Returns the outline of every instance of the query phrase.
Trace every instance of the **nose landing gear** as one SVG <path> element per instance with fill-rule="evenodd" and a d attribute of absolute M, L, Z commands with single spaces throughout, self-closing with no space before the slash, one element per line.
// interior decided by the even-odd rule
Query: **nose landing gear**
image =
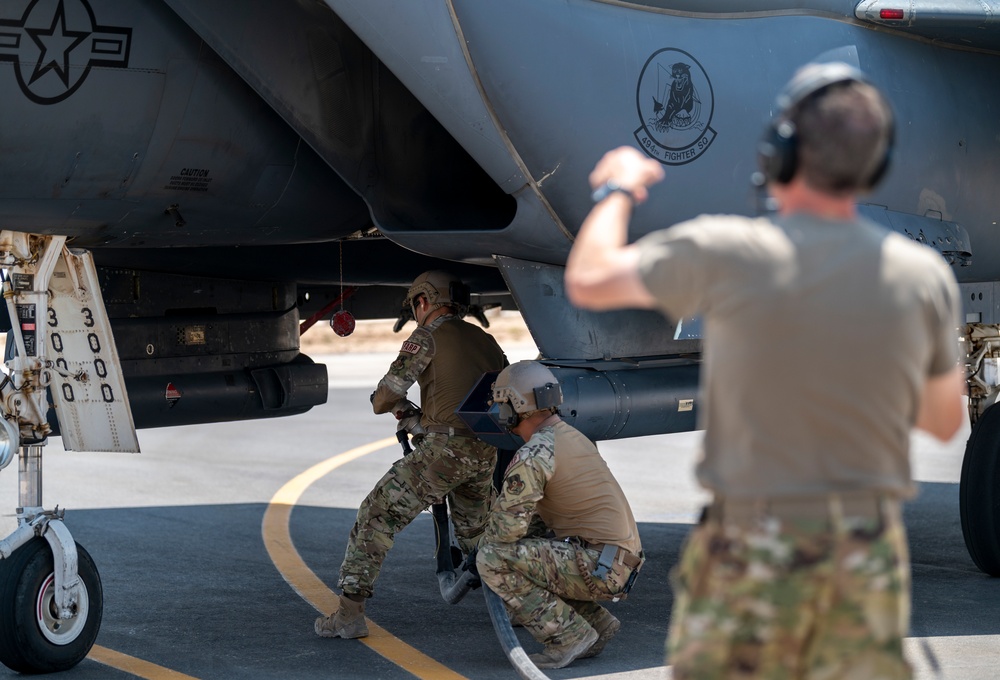
<path fill-rule="evenodd" d="M 46 511 L 42 505 L 42 449 L 53 430 L 47 415 L 51 403 L 57 413 L 64 448 L 81 451 L 139 451 L 118 355 L 95 266 L 89 253 L 67 249 L 65 236 L 34 235 L 0 230 L 0 280 L 10 325 L 5 361 L 8 373 L 0 378 L 0 469 L 11 463 L 19 447 L 17 528 L 8 537 L 0 537 L 0 663 L 25 674 L 68 670 L 86 657 L 95 642 L 103 614 L 103 593 L 99 574 L 89 554 L 75 542 L 63 521 L 63 511 Z"/>

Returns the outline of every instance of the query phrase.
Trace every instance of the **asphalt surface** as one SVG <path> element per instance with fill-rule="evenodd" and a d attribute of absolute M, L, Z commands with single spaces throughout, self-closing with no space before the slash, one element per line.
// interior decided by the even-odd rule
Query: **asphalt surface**
<path fill-rule="evenodd" d="M 91 657 L 59 677 L 78 679 L 137 678 L 367 678 L 460 677 L 489 680 L 516 677 L 496 640 L 480 590 L 453 607 L 442 602 L 434 572 L 432 519 L 426 512 L 398 536 L 368 607 L 368 616 L 407 649 L 412 648 L 441 665 L 445 672 L 423 669 L 421 660 L 391 650 L 387 658 L 360 642 L 316 638 L 311 628 L 318 611 L 284 577 L 266 548 L 269 530 L 261 527 L 274 495 L 315 465 L 394 434 L 394 420 L 371 415 L 367 394 L 393 357 L 384 354 L 324 357 L 333 378 L 328 404 L 288 419 L 139 431 L 142 455 L 65 453 L 57 439 L 45 448 L 44 504 L 67 507 L 66 524 L 96 562 L 104 585 L 105 606 L 97 653 L 123 655 L 112 667 Z M 958 483 L 966 430 L 945 446 L 916 435 L 914 461 L 921 492 L 906 508 L 913 562 L 913 636 L 906 644 L 918 678 L 965 680 L 996 679 L 1000 665 L 1000 582 L 978 573 L 964 547 L 958 513 Z M 700 433 L 601 442 L 600 447 L 632 503 L 649 560 L 628 600 L 612 606 L 624 628 L 602 655 L 547 674 L 552 678 L 669 679 L 662 655 L 671 604 L 668 573 L 704 497 L 691 476 Z M 301 562 L 332 590 L 357 505 L 400 452 L 395 444 L 346 463 L 305 483 L 290 512 L 286 530 Z M 13 529 L 18 475 L 13 467 L 0 473 L 0 533 Z M 517 632 L 529 654 L 537 648 L 523 630 Z M 16 675 L 0 666 L 0 679 Z"/>

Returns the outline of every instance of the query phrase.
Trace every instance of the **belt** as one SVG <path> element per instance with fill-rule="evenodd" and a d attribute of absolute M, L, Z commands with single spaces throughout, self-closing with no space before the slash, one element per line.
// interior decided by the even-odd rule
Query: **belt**
<path fill-rule="evenodd" d="M 855 519 L 883 520 L 887 515 L 898 513 L 899 501 L 893 497 L 883 493 L 872 491 L 851 491 L 802 497 L 743 499 L 716 498 L 712 503 L 704 508 L 703 518 L 739 526 L 752 526 L 764 519 L 773 518 L 786 521 L 826 521 L 835 524 L 846 518 Z"/>
<path fill-rule="evenodd" d="M 627 567 L 634 570 L 643 564 L 644 558 L 633 554 L 629 551 L 622 547 L 616 546 L 618 549 L 613 562 L 623 564 Z M 591 543 L 581 539 L 577 539 L 580 545 L 586 549 L 597 551 L 599 554 L 605 548 L 605 544 L 595 543 Z"/>
<path fill-rule="evenodd" d="M 476 436 L 473 431 L 466 428 L 459 428 L 443 425 L 429 425 L 424 427 L 425 432 L 430 433 L 445 434 L 449 436 L 457 436 L 462 437 L 475 438 Z"/>

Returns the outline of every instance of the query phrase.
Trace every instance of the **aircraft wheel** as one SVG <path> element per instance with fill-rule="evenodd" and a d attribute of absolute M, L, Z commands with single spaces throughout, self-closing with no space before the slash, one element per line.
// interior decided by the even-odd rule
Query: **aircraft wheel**
<path fill-rule="evenodd" d="M 962 466 L 960 482 L 960 510 L 963 535 L 969 554 L 978 568 L 991 576 L 1000 576 L 1000 406 L 995 405 L 988 408 L 976 422 L 968 440 Z"/>
<path fill-rule="evenodd" d="M 77 616 L 67 621 L 58 620 L 54 612 L 54 560 L 48 543 L 44 538 L 36 537 L 13 553 L 9 559 L 0 560 L 0 662 L 13 670 L 23 673 L 44 673 L 62 671 L 73 667 L 86 657 L 95 642 L 101 623 L 103 608 L 103 593 L 99 574 L 89 554 L 77 543 L 79 576 Z"/>

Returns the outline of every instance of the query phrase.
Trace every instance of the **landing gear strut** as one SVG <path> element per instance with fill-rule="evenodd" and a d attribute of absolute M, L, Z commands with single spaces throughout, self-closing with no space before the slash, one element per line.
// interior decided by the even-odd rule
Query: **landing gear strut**
<path fill-rule="evenodd" d="M 46 416 L 51 403 L 57 412 L 64 448 L 72 451 L 139 451 L 121 369 L 93 260 L 87 252 L 68 250 L 65 236 L 45 236 L 3 231 L 0 235 L 0 265 L 3 269 L 3 294 L 12 325 L 5 360 L 9 373 L 0 377 L 0 470 L 9 465 L 19 447 L 17 528 L 0 542 L 0 663 L 25 674 L 68 670 L 87 656 L 97 636 L 103 613 L 103 593 L 99 574 L 89 554 L 76 543 L 63 521 L 63 512 L 42 507 L 42 448 L 53 431 Z"/>

